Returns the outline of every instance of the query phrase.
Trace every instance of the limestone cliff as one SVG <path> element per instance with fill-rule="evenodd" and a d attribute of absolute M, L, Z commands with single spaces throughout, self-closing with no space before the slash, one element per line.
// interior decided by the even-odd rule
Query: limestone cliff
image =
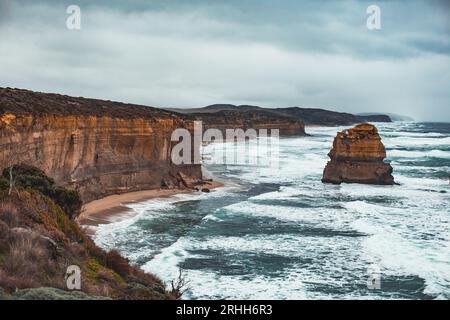
<path fill-rule="evenodd" d="M 192 129 L 192 124 L 175 113 L 149 107 L 92 99 L 76 98 L 62 95 L 41 93 L 9 88 L 0 88 L 0 169 L 14 164 L 23 163 L 42 169 L 60 185 L 78 190 L 85 203 L 108 195 L 146 189 L 158 188 L 162 185 L 180 185 L 180 173 L 197 179 L 201 178 L 201 165 L 175 166 L 171 161 L 171 132 L 177 128 Z"/>
<path fill-rule="evenodd" d="M 376 127 L 370 124 L 360 124 L 351 129 L 346 130 L 339 132 L 334 140 L 333 147 L 329 154 L 330 160 L 324 170 L 322 182 L 339 184 L 343 182 L 388 185 L 394 184 L 394 179 L 392 175 L 393 170 L 390 164 L 382 162 L 386 157 L 386 152 L 380 136 Z"/>

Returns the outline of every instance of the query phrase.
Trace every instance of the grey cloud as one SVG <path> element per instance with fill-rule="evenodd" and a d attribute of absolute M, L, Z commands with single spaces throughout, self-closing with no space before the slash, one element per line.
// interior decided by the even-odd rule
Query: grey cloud
<path fill-rule="evenodd" d="M 440 3 L 437 7 L 422 1 L 409 1 L 407 7 L 401 1 L 381 1 L 383 29 L 374 33 L 365 28 L 365 10 L 369 1 L 283 1 L 283 6 L 277 1 L 174 1 L 77 1 L 82 9 L 82 31 L 68 31 L 65 27 L 65 8 L 73 1 L 22 1 L 6 2 L 9 12 L 0 28 L 0 58 L 2 65 L 0 72 L 0 85 L 126 101 L 166 107 L 190 107 L 222 102 L 271 106 L 299 106 L 321 107 L 352 112 L 379 111 L 404 113 L 423 119 L 448 119 L 450 70 L 448 21 Z"/>
<path fill-rule="evenodd" d="M 445 1 L 426 1 L 414 0 L 407 3 L 403 1 L 377 1 L 381 8 L 383 30 L 376 32 L 370 32 L 365 28 L 366 18 L 366 8 L 374 1 L 308 1 L 286 0 L 281 3 L 273 0 L 239 0 L 217 1 L 196 0 L 184 1 L 171 0 L 93 1 L 81 0 L 77 2 L 85 11 L 85 15 L 97 15 L 105 13 L 127 16 L 132 16 L 136 19 L 145 19 L 146 14 L 180 17 L 183 21 L 168 20 L 162 30 L 169 35 L 187 35 L 196 38 L 218 39 L 235 42 L 261 42 L 273 44 L 291 50 L 352 55 L 363 58 L 399 58 L 419 55 L 427 52 L 449 54 L 450 48 L 448 41 L 450 30 Z M 40 1 L 41 5 L 47 3 L 51 9 L 57 8 L 61 11 L 65 2 L 55 1 Z M 215 25 L 206 27 L 201 24 L 205 19 L 214 21 Z M 154 24 L 140 25 L 151 32 Z M 189 18 L 192 20 L 187 28 L 182 22 Z M 22 6 L 34 2 L 21 0 Z"/>

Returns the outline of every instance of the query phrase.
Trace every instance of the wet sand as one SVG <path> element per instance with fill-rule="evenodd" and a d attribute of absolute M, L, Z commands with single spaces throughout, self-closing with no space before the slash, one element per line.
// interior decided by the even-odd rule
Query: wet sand
<path fill-rule="evenodd" d="M 184 188 L 182 189 L 161 189 L 147 190 L 127 193 L 118 195 L 114 195 L 90 202 L 83 206 L 80 214 L 76 219 L 79 225 L 86 228 L 87 233 L 91 235 L 95 232 L 95 228 L 100 225 L 120 221 L 131 217 L 135 214 L 134 211 L 126 206 L 127 204 L 143 202 L 149 200 L 159 198 L 166 198 L 178 194 L 183 193 L 202 192 Z M 225 185 L 221 182 L 217 181 L 209 181 L 202 185 L 197 187 L 200 189 L 206 189 L 211 190 Z"/>

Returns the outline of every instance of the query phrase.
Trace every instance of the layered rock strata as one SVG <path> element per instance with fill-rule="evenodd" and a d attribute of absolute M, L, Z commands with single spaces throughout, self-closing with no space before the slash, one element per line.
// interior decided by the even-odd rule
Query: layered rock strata
<path fill-rule="evenodd" d="M 392 174 L 393 170 L 390 164 L 383 161 L 386 157 L 386 151 L 376 127 L 370 124 L 364 123 L 338 133 L 334 140 L 332 149 L 328 155 L 331 159 L 325 167 L 323 175 L 322 182 L 335 184 L 346 183 L 362 183 L 367 184 L 390 185 L 395 184 Z"/>
<path fill-rule="evenodd" d="M 185 181 L 180 174 L 194 181 L 202 179 L 201 164 L 175 166 L 171 160 L 171 151 L 174 144 L 171 140 L 171 133 L 178 128 L 193 129 L 193 124 L 175 113 L 149 107 L 91 99 L 77 98 L 54 94 L 37 93 L 25 90 L 0 88 L 0 169 L 15 164 L 23 163 L 40 168 L 56 181 L 58 185 L 78 190 L 85 203 L 108 195 L 164 187 L 184 187 Z"/>

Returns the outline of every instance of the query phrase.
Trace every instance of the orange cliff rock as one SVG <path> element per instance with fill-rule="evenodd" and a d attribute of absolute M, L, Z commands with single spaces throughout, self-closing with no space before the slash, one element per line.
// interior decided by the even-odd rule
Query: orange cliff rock
<path fill-rule="evenodd" d="M 392 174 L 393 169 L 390 164 L 383 162 L 386 157 L 386 151 L 376 127 L 370 124 L 359 124 L 353 128 L 339 132 L 334 140 L 333 147 L 329 154 L 330 160 L 324 170 L 322 182 L 335 184 L 346 183 L 359 183 L 385 185 L 391 185 L 395 184 Z"/>
<path fill-rule="evenodd" d="M 40 93 L 18 89 L 0 88 L 0 169 L 15 164 L 23 163 L 40 168 L 56 181 L 57 185 L 78 190 L 84 203 L 114 194 L 165 187 L 174 187 L 181 186 L 180 173 L 194 179 L 202 179 L 201 165 L 197 164 L 178 166 L 171 162 L 171 149 L 175 143 L 171 142 L 171 133 L 178 128 L 186 128 L 192 131 L 192 123 L 186 121 L 177 114 L 154 108 L 93 99 L 76 98 L 61 95 Z"/>

